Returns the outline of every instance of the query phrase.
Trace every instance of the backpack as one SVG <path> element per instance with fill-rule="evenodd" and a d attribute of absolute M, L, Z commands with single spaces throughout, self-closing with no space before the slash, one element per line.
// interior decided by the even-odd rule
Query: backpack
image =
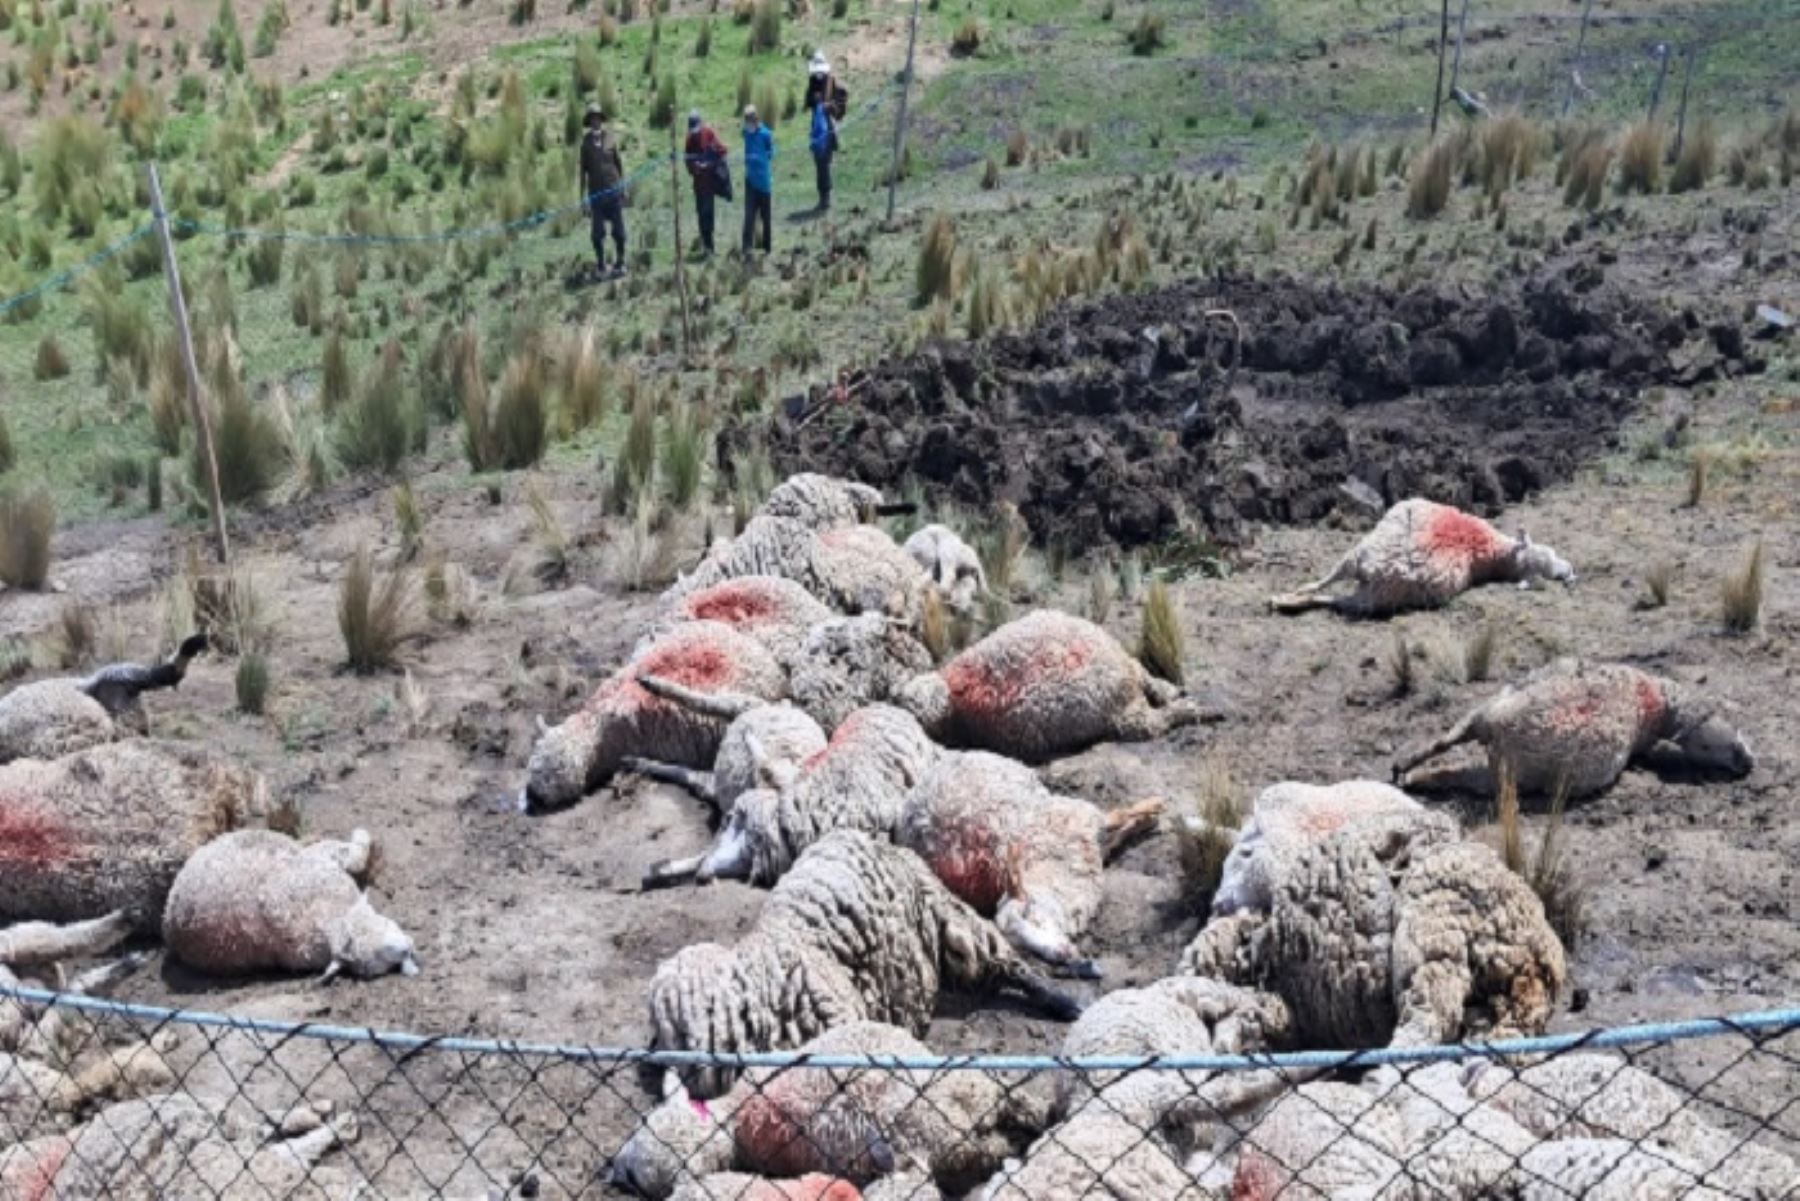
<path fill-rule="evenodd" d="M 715 195 L 727 202 L 732 202 L 734 198 L 731 174 L 727 158 L 723 154 L 715 155 L 712 167 L 715 178 L 714 187 Z"/>

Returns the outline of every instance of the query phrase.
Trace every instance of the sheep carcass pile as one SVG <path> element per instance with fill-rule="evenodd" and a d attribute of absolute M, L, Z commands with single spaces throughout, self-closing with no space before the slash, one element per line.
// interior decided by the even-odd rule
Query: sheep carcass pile
<path fill-rule="evenodd" d="M 655 760 L 629 757 L 621 761 L 621 768 L 689 790 L 721 813 L 729 814 L 738 797 L 757 788 L 773 786 L 800 770 L 801 765 L 826 748 L 829 740 L 818 722 L 790 701 L 766 702 L 759 698 L 735 694 L 701 693 L 653 676 L 639 676 L 639 683 L 653 694 L 702 714 L 728 722 L 710 771 L 687 768 Z"/>
<path fill-rule="evenodd" d="M 881 529 L 861 524 L 818 530 L 792 518 L 761 515 L 751 520 L 737 537 L 714 548 L 695 570 L 672 586 L 665 595 L 672 600 L 736 577 L 775 576 L 796 581 L 814 596 L 843 613 L 877 612 L 910 619 L 919 613 L 929 581 L 920 565 Z"/>
<path fill-rule="evenodd" d="M 259 775 L 221 762 L 191 747 L 136 739 L 102 745 L 50 762 L 22 760 L 0 768 L 0 919 L 72 921 L 125 909 L 148 932 L 158 929 L 165 895 L 182 865 L 202 845 L 268 811 L 266 791 Z"/>
<path fill-rule="evenodd" d="M 1451 818 L 1387 803 L 1372 813 L 1343 820 L 1333 813 L 1320 835 L 1284 848 L 1273 840 L 1264 846 L 1269 906 L 1212 919 L 1183 954 L 1180 971 L 1277 993 L 1290 1005 L 1302 1042 L 1331 1048 L 1445 1043 L 1480 1034 L 1496 1038 L 1541 1033 L 1565 978 L 1565 954 L 1532 889 L 1482 844 L 1460 841 Z M 1369 795 L 1382 786 L 1362 780 L 1349 786 L 1356 794 Z"/>
<path fill-rule="evenodd" d="M 1464 742 L 1484 743 L 1490 763 L 1487 772 L 1450 774 L 1449 781 L 1472 784 L 1485 792 L 1503 770 L 1510 769 L 1521 792 L 1550 793 L 1565 787 L 1569 796 L 1582 797 L 1608 789 L 1629 765 L 1667 747 L 1682 768 L 1741 777 L 1753 771 L 1755 758 L 1743 737 L 1696 698 L 1670 680 L 1619 664 L 1590 664 L 1563 658 L 1533 674 L 1520 687 L 1509 686 L 1467 715 L 1446 734 L 1396 765 L 1396 773 L 1408 787 L 1445 782 L 1413 770 Z"/>
<path fill-rule="evenodd" d="M 925 1170 L 942 1188 L 957 1194 L 989 1176 L 1012 1151 L 1016 1139 L 1042 1128 L 1042 1106 L 1031 1090 L 1013 1090 L 989 1073 L 910 1071 L 882 1068 L 851 1071 L 801 1067 L 751 1070 L 726 1094 L 709 1102 L 697 1100 L 677 1084 L 619 1152 L 612 1165 L 611 1180 L 649 1198 L 665 1198 L 685 1180 L 732 1170 L 769 1177 L 801 1177 L 814 1172 L 864 1185 L 910 1165 Z M 908 1033 L 893 1026 L 862 1021 L 843 1024 L 806 1043 L 800 1050 L 812 1055 L 929 1057 L 932 1051 Z"/>
<path fill-rule="evenodd" d="M 855 712 L 835 730 L 825 746 L 797 763 L 757 753 L 770 785 L 739 794 L 710 848 L 695 866 L 700 881 L 737 877 L 765 887 L 777 881 L 806 849 L 834 830 L 854 830 L 885 838 L 893 833 L 910 792 L 939 753 L 913 717 L 891 706 L 872 706 Z"/>
<path fill-rule="evenodd" d="M 601 684 L 583 708 L 557 726 L 543 731 L 532 751 L 522 803 L 527 810 L 570 804 L 608 779 L 628 756 L 648 757 L 682 766 L 706 767 L 712 763 L 727 724 L 651 694 L 638 683 L 639 674 L 651 674 L 699 691 L 745 693 L 773 701 L 785 691 L 785 676 L 779 664 L 759 642 L 726 624 L 697 620 L 672 627 Z"/>
<path fill-rule="evenodd" d="M 1440 607 L 1470 588 L 1488 583 L 1515 582 L 1525 586 L 1544 579 L 1572 584 L 1576 576 L 1570 565 L 1550 548 L 1532 542 L 1527 534 L 1511 539 L 1480 518 L 1448 506 L 1413 497 L 1395 505 L 1327 575 L 1295 592 L 1270 599 L 1276 612 L 1299 613 L 1314 608 L 1334 608 L 1346 614 L 1376 616 L 1410 609 Z M 1327 591 L 1340 582 L 1352 582 L 1355 591 L 1345 596 L 1330 596 Z"/>
<path fill-rule="evenodd" d="M 941 984 L 983 990 L 1014 989 L 1053 1015 L 1067 1020 L 1079 1007 L 1025 965 L 994 927 L 944 889 L 917 855 L 859 832 L 838 831 L 815 843 L 771 891 L 750 931 L 732 947 L 709 943 L 686 947 L 660 965 L 650 987 L 649 1008 L 656 1049 L 724 1052 L 790 1049 L 846 1021 L 883 1020 L 922 1036 L 930 1020 Z M 709 1073 L 701 1087 L 716 1093 L 723 1081 Z"/>
<path fill-rule="evenodd" d="M 1059 611 L 1039 610 L 1006 625 L 952 659 L 942 670 L 916 678 L 901 691 L 898 702 L 916 715 L 934 738 L 1035 762 L 1111 740 L 1138 741 L 1158 737 L 1176 727 L 1203 719 L 1207 714 L 1174 686 L 1154 678 L 1098 625 Z"/>
<path fill-rule="evenodd" d="M 1104 861 L 1130 838 L 1154 825 L 1163 805 L 1156 799 L 1106 813 L 1084 800 L 1052 794 L 1031 770 L 1016 761 L 986 752 L 948 752 L 939 757 L 907 797 L 895 840 L 918 853 L 952 892 L 983 915 L 992 916 L 1003 933 L 1023 953 L 1091 975 L 1098 972 L 1081 960 L 1075 941 L 1086 932 L 1100 909 Z"/>
<path fill-rule="evenodd" d="M 21 686 L 0 697 L 0 765 L 19 759 L 53 759 L 108 742 L 119 736 L 119 723 L 142 727 L 141 694 L 149 690 L 179 686 L 190 661 L 208 645 L 204 634 L 186 639 L 168 661 L 150 666 L 127 663 L 109 665 L 85 678 L 43 680 Z"/>
<path fill-rule="evenodd" d="M 394 921 L 375 912 L 359 884 L 371 861 L 371 840 L 366 831 L 356 830 L 349 842 L 321 841 L 305 846 L 283 834 L 265 830 L 245 830 L 222 836 L 198 850 L 181 870 L 170 891 L 163 921 L 164 941 L 173 955 L 193 968 L 215 975 L 236 975 L 268 969 L 373 977 L 397 970 L 409 975 L 417 973 L 411 940 Z"/>

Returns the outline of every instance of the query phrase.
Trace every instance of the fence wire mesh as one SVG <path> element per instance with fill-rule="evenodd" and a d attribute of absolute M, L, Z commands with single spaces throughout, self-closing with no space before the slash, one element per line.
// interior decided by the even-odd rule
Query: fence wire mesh
<path fill-rule="evenodd" d="M 1354 1052 L 1099 1058 L 935 1057 L 888 1027 L 842 1028 L 812 1052 L 724 1056 L 419 1037 L 119 1004 L 84 996 L 0 986 L 0 1194 L 10 1198 L 656 1197 L 836 1201 L 969 1197 L 1001 1201 L 1054 1198 L 1786 1198 L 1800 1196 L 1800 1009 L 1482 1045 Z"/>

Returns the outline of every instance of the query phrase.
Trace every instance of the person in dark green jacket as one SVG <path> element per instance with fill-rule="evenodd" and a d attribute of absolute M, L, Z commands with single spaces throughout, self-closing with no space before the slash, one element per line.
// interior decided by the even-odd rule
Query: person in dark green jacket
<path fill-rule="evenodd" d="M 625 270 L 626 235 L 624 222 L 623 169 L 616 138 L 607 127 L 607 117 L 600 105 L 590 103 L 586 111 L 587 131 L 580 146 L 580 183 L 584 212 L 591 217 L 591 237 L 598 275 L 607 276 L 605 248 L 606 233 L 610 230 L 616 261 L 613 274 L 622 275 Z"/>

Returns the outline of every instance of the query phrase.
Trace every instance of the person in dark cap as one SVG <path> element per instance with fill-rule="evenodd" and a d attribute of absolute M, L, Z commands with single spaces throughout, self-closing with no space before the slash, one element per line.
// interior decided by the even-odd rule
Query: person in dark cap
<path fill-rule="evenodd" d="M 688 114 L 685 150 L 685 164 L 692 181 L 703 253 L 709 258 L 714 252 L 715 202 L 722 195 L 728 201 L 732 198 L 726 146 L 711 127 L 704 122 L 698 111 Z"/>
<path fill-rule="evenodd" d="M 761 249 L 766 256 L 771 251 L 772 231 L 772 165 L 775 149 L 772 131 L 760 120 L 755 105 L 744 108 L 743 123 L 745 185 L 742 251 L 745 258 L 749 259 L 755 240 L 754 236 L 759 219 L 761 224 Z"/>
<path fill-rule="evenodd" d="M 626 232 L 624 223 L 623 168 L 616 138 L 607 126 L 607 114 L 598 103 L 590 103 L 586 110 L 586 131 L 580 149 L 580 175 L 583 209 L 591 218 L 591 238 L 595 256 L 597 277 L 607 276 L 605 241 L 609 228 L 614 247 L 616 262 L 612 274 L 623 275 L 625 271 Z"/>

